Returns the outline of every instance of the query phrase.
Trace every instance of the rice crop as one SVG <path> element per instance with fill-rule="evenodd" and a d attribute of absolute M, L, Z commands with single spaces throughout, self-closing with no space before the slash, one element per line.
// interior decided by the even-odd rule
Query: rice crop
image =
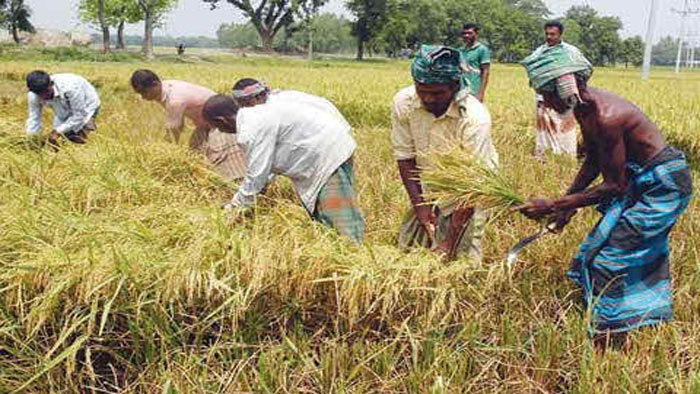
<path fill-rule="evenodd" d="M 434 203 L 440 205 L 455 204 L 461 206 L 476 206 L 488 209 L 502 210 L 506 208 L 515 206 L 525 203 L 525 198 L 517 190 L 512 181 L 496 168 L 487 165 L 476 158 L 469 150 L 457 146 L 447 152 L 436 152 L 430 156 L 430 167 L 421 170 L 420 180 L 426 188 L 425 197 Z"/>
<path fill-rule="evenodd" d="M 696 198 L 672 234 L 675 322 L 633 334 L 627 349 L 598 352 L 586 337 L 587 319 L 576 289 L 565 277 L 571 256 L 599 217 L 593 208 L 582 210 L 560 236 L 549 236 L 524 250 L 512 271 L 501 264 L 510 246 L 539 227 L 518 215 L 502 215 L 491 220 L 484 239 L 485 259 L 481 267 L 459 260 L 447 265 L 426 249 L 403 252 L 396 248 L 398 228 L 410 206 L 392 153 L 389 109 L 393 94 L 411 83 L 407 62 L 307 61 L 222 55 L 207 63 L 108 63 L 37 61 L 0 62 L 0 382 L 1 393 L 637 393 L 700 393 L 700 212 Z M 361 248 L 308 219 L 289 182 L 281 180 L 272 185 L 251 219 L 236 223 L 218 206 L 232 197 L 236 187 L 213 174 L 200 157 L 164 140 L 164 116 L 158 104 L 145 103 L 129 88 L 128 79 L 134 68 L 152 68 L 164 78 L 184 79 L 227 94 L 238 77 L 261 77 L 273 87 L 302 90 L 330 98 L 354 125 L 357 190 L 367 223 L 365 242 Z M 479 202 L 507 205 L 528 197 L 560 195 L 574 178 L 578 163 L 551 156 L 545 165 L 532 157 L 535 100 L 520 66 L 494 65 L 486 102 L 493 119 L 493 137 L 501 159 L 500 178 L 485 174 L 470 175 L 462 159 L 453 159 L 443 193 L 469 195 L 471 180 L 486 179 Z M 84 75 L 98 87 L 103 102 L 97 130 L 86 146 L 68 146 L 57 152 L 27 144 L 22 128 L 27 109 L 23 75 L 36 68 Z M 662 127 L 669 141 L 685 151 L 695 166 L 699 152 L 700 73 L 675 74 L 657 69 L 647 83 L 640 82 L 638 70 L 599 69 L 590 83 L 628 97 Z"/>

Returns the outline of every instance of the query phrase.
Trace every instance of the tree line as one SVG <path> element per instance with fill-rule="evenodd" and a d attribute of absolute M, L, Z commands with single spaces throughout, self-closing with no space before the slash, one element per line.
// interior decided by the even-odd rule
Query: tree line
<path fill-rule="evenodd" d="M 496 60 L 503 62 L 517 62 L 543 43 L 542 26 L 552 15 L 542 0 L 347 0 L 345 4 L 355 20 L 348 22 L 341 17 L 313 14 L 326 0 L 278 0 L 253 2 L 248 0 L 202 0 L 216 9 L 227 3 L 248 18 L 247 23 L 222 25 L 217 34 L 221 47 L 259 46 L 266 50 L 280 50 L 292 48 L 299 49 L 306 46 L 310 37 L 323 37 L 316 48 L 347 52 L 350 39 L 354 40 L 356 56 L 362 60 L 367 53 L 397 56 L 424 43 L 440 43 L 456 46 L 461 45 L 460 30 L 466 21 L 478 23 L 481 27 L 480 39 L 490 47 Z M 578 47 L 597 65 L 611 65 L 619 63 L 641 65 L 644 45 L 641 37 L 621 38 L 622 22 L 616 17 L 599 15 L 591 6 L 574 6 L 567 11 L 562 20 L 566 28 L 565 40 Z M 323 26 L 324 34 L 313 34 L 319 25 Z M 349 28 L 343 28 L 342 23 L 348 23 Z"/>
<path fill-rule="evenodd" d="M 439 43 L 455 46 L 461 45 L 460 30 L 464 22 L 475 22 L 481 26 L 480 40 L 491 48 L 495 60 L 502 62 L 518 62 L 543 42 L 542 26 L 552 15 L 542 0 L 346 0 L 345 5 L 353 18 L 319 13 L 319 9 L 329 0 L 201 0 L 214 10 L 223 9 L 243 14 L 248 22 L 224 24 L 217 31 L 218 45 L 222 47 L 259 47 L 267 51 L 298 52 L 313 50 L 326 53 L 355 53 L 360 60 L 370 53 L 393 57 L 408 53 L 425 43 Z M 178 0 L 80 0 L 78 8 L 81 20 L 100 28 L 103 50 L 107 52 L 139 43 L 145 56 L 153 57 L 153 30 L 163 22 L 164 16 L 176 6 Z M 639 36 L 622 39 L 620 33 L 624 26 L 618 17 L 600 15 L 593 7 L 583 5 L 571 7 L 560 20 L 565 27 L 564 40 L 580 48 L 595 65 L 642 65 L 644 42 Z M 35 28 L 30 21 L 31 9 L 21 0 L 0 0 L 0 27 L 7 29 L 17 43 L 20 31 L 33 32 Z M 658 65 L 674 64 L 678 41 L 671 37 L 664 37 L 654 48 L 653 62 Z M 144 37 L 124 35 L 125 25 L 144 22 Z M 202 37 L 185 39 L 187 46 L 214 46 L 213 42 Z M 182 40 L 158 36 L 154 45 L 173 45 Z M 116 40 L 111 33 L 116 29 Z"/>

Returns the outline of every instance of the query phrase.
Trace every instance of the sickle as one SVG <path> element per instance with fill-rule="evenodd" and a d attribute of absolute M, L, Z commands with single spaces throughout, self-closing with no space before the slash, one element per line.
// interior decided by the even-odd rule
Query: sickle
<path fill-rule="evenodd" d="M 544 235 L 554 232 L 556 225 L 557 224 L 553 222 L 542 226 L 540 230 L 536 233 L 526 237 L 522 239 L 514 246 L 510 249 L 507 255 L 506 262 L 509 267 L 513 267 L 517 261 L 518 255 L 522 249 L 536 241 Z"/>

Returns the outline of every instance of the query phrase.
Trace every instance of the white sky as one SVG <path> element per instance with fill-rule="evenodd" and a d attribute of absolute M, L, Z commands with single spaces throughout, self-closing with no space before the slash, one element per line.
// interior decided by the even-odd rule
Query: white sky
<path fill-rule="evenodd" d="M 222 0 L 217 10 L 210 11 L 209 6 L 200 0 L 179 0 L 177 7 L 168 17 L 165 26 L 155 33 L 175 36 L 190 35 L 201 35 L 215 37 L 215 33 L 220 24 L 235 21 L 243 21 L 243 16 L 234 7 Z M 573 5 L 589 4 L 598 10 L 602 15 L 614 15 L 620 17 L 624 25 L 623 35 L 645 35 L 651 0 L 544 0 L 555 16 L 560 15 Z M 77 29 L 98 31 L 81 24 L 77 16 L 77 0 L 24 0 L 33 10 L 33 22 L 39 27 L 64 30 Z M 679 35 L 679 16 L 671 11 L 672 8 L 682 8 L 684 0 L 658 0 L 660 4 L 656 36 Z M 330 0 L 323 10 L 336 13 L 346 13 L 343 0 Z M 135 25 L 128 29 L 128 33 L 140 33 L 143 26 Z M 700 30 L 700 17 L 688 25 L 693 29 Z M 691 0 L 699 4 L 698 0 Z"/>

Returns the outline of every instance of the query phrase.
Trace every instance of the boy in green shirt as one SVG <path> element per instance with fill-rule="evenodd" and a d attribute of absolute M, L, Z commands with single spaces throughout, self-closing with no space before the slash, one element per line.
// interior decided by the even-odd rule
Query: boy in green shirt
<path fill-rule="evenodd" d="M 470 93 L 483 103 L 489 79 L 491 58 L 491 51 L 484 45 L 478 42 L 479 26 L 473 23 L 466 23 L 463 27 L 461 33 L 462 38 L 466 45 L 460 49 L 461 56 L 466 78 L 469 83 Z"/>

